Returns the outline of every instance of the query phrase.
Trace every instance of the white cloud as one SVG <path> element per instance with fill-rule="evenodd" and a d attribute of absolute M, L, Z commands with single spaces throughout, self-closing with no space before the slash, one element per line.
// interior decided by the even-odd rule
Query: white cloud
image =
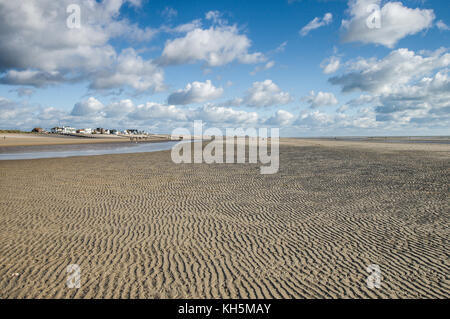
<path fill-rule="evenodd" d="M 286 126 L 290 125 L 293 121 L 295 118 L 295 116 L 289 112 L 284 110 L 278 110 L 274 115 L 265 121 L 265 124 L 271 125 Z"/>
<path fill-rule="evenodd" d="M 99 112 L 99 111 L 103 110 L 104 106 L 102 103 L 95 98 L 91 97 L 86 100 L 75 104 L 73 109 L 71 113 L 71 115 L 78 116 L 84 116 Z"/>
<path fill-rule="evenodd" d="M 252 75 L 256 75 L 258 72 L 270 69 L 275 65 L 275 63 L 274 61 L 270 61 L 263 65 L 257 66 L 256 66 L 252 72 L 249 73 Z"/>
<path fill-rule="evenodd" d="M 187 121 L 187 115 L 185 111 L 180 109 L 173 105 L 165 105 L 157 103 L 149 102 L 137 106 L 134 111 L 128 114 L 129 118 L 140 121 L 144 120 L 153 119 L 161 119 L 177 121 Z"/>
<path fill-rule="evenodd" d="M 450 27 L 441 20 L 440 20 L 436 23 L 436 27 L 437 26 L 439 30 L 445 31 L 449 31 L 450 29 Z"/>
<path fill-rule="evenodd" d="M 244 124 L 256 124 L 258 121 L 258 114 L 255 112 L 248 112 L 240 110 L 235 110 L 231 108 L 219 106 L 210 105 L 206 105 L 193 112 L 191 116 L 191 120 L 201 120 L 214 123 L 221 123 Z"/>
<path fill-rule="evenodd" d="M 202 61 L 209 67 L 220 66 L 235 61 L 246 64 L 257 63 L 265 60 L 264 54 L 258 52 L 254 53 L 249 53 L 248 51 L 251 45 L 251 41 L 245 35 L 239 34 L 238 30 L 236 26 L 214 26 L 208 29 L 197 28 L 189 32 L 183 37 L 172 40 L 168 40 L 165 45 L 160 61 L 161 64 L 168 65 L 191 63 Z"/>
<path fill-rule="evenodd" d="M 343 113 L 349 109 L 349 106 L 346 104 L 345 104 L 341 106 L 337 109 L 337 111 L 335 112 L 339 113 Z"/>
<path fill-rule="evenodd" d="M 399 49 L 392 52 L 383 59 L 379 60 L 375 59 L 361 59 L 347 63 L 350 72 L 343 75 L 330 78 L 329 81 L 333 84 L 341 86 L 343 92 L 349 92 L 359 90 L 365 92 L 375 93 L 390 92 L 394 88 L 401 86 L 415 79 L 429 75 L 436 70 L 450 66 L 450 53 L 442 49 L 426 54 L 420 55 L 407 49 Z"/>
<path fill-rule="evenodd" d="M 169 20 L 170 20 L 178 15 L 178 11 L 175 9 L 171 7 L 165 7 L 165 8 L 161 13 L 161 15 Z"/>
<path fill-rule="evenodd" d="M 414 119 L 434 117 L 443 121 L 450 121 L 450 81 L 449 70 L 447 69 L 436 73 L 433 77 L 425 77 L 415 83 L 393 89 L 391 92 L 382 94 L 378 96 L 379 102 L 375 109 L 379 119 L 382 121 L 395 119 L 395 116 L 402 116 L 404 121 L 408 122 Z"/>
<path fill-rule="evenodd" d="M 182 90 L 172 93 L 168 98 L 168 103 L 176 105 L 184 105 L 194 103 L 199 103 L 213 100 L 219 98 L 223 93 L 223 88 L 218 88 L 213 85 L 209 79 L 205 82 L 197 82 L 197 81 L 190 83 Z"/>
<path fill-rule="evenodd" d="M 315 108 L 319 107 L 336 105 L 338 104 L 338 100 L 336 98 L 333 93 L 319 91 L 316 95 L 314 91 L 311 91 L 309 96 L 306 97 L 302 100 L 304 100 L 308 103 L 309 103 L 311 108 Z"/>
<path fill-rule="evenodd" d="M 201 28 L 202 24 L 201 19 L 197 19 L 190 22 L 179 25 L 175 27 L 163 26 L 160 29 L 165 32 L 172 33 L 186 33 L 198 28 Z"/>
<path fill-rule="evenodd" d="M 218 11 L 210 11 L 205 14 L 205 18 L 206 20 L 210 20 L 215 24 L 222 24 L 222 25 L 227 23 L 228 22 L 220 17 L 222 17 L 222 13 Z"/>
<path fill-rule="evenodd" d="M 288 43 L 288 41 L 285 41 L 277 47 L 274 51 L 274 53 L 279 53 L 284 52 L 286 47 Z"/>
<path fill-rule="evenodd" d="M 64 76 L 57 71 L 52 71 L 48 72 L 28 69 L 24 70 L 13 70 L 15 69 L 6 71 L 4 75 L 0 79 L 0 83 L 4 84 L 13 85 L 28 85 L 38 87 L 43 87 L 48 85 L 57 84 L 65 81 Z"/>
<path fill-rule="evenodd" d="M 377 95 L 371 95 L 363 94 L 356 98 L 351 100 L 346 103 L 349 107 L 358 107 L 370 104 L 371 105 L 380 104 L 379 99 Z"/>
<path fill-rule="evenodd" d="M 332 124 L 336 121 L 332 115 L 325 113 L 324 113 L 317 110 L 316 111 L 308 112 L 302 112 L 299 116 L 295 122 L 295 126 L 296 125 L 304 127 L 312 127 L 327 126 Z"/>
<path fill-rule="evenodd" d="M 118 55 L 109 42 L 113 39 L 119 37 L 127 41 L 149 41 L 158 31 L 148 28 L 143 29 L 120 17 L 120 9 L 126 2 L 136 7 L 140 6 L 140 1 L 131 1 L 119 0 L 98 2 L 89 0 L 80 3 L 82 17 L 80 29 L 71 29 L 66 24 L 66 7 L 74 1 L 68 0 L 14 1 L 0 0 L 0 43 L 0 71 L 4 72 L 0 79 L 1 83 L 17 85 L 29 85 L 40 87 L 62 83 L 72 83 L 86 80 L 92 84 L 99 73 L 103 74 L 109 70 L 111 65 L 117 64 Z M 153 75 L 147 73 L 144 80 L 138 79 L 133 80 L 132 89 L 138 81 L 148 82 L 148 78 Z M 156 72 L 157 78 L 162 72 Z"/>
<path fill-rule="evenodd" d="M 121 52 L 117 59 L 117 62 L 111 65 L 109 69 L 99 72 L 89 87 L 96 90 L 101 90 L 120 89 L 125 87 L 129 87 L 139 93 L 146 92 L 158 92 L 163 91 L 165 87 L 164 82 L 164 74 L 162 69 L 157 66 L 150 60 L 145 60 L 136 54 L 136 52 L 130 48 Z"/>
<path fill-rule="evenodd" d="M 349 0 L 349 10 L 351 17 L 349 20 L 342 20 L 342 27 L 344 32 L 343 39 L 346 42 L 357 42 L 379 44 L 391 48 L 401 39 L 409 35 L 415 34 L 432 26 L 435 16 L 433 10 L 412 9 L 404 6 L 401 2 L 387 2 L 380 8 L 379 17 L 375 16 L 370 10 L 374 4 L 380 6 L 382 0 Z M 373 21 L 379 18 L 379 28 L 375 23 L 372 25 L 366 21 Z"/>
<path fill-rule="evenodd" d="M 236 100 L 236 102 L 241 102 L 241 104 L 245 104 L 252 107 L 267 107 L 277 105 L 284 105 L 289 103 L 293 100 L 289 93 L 281 91 L 281 89 L 274 83 L 269 79 L 262 82 L 254 82 L 252 87 L 247 92 L 246 96 L 241 100 Z"/>
<path fill-rule="evenodd" d="M 129 99 L 119 101 L 108 104 L 102 111 L 106 118 L 115 118 L 131 112 L 134 110 L 134 106 L 133 102 Z"/>
<path fill-rule="evenodd" d="M 442 49 L 431 52 L 422 52 L 418 54 L 403 48 L 392 52 L 382 60 L 370 59 L 366 60 L 362 59 L 352 63 L 347 63 L 350 72 L 338 77 L 331 78 L 329 82 L 341 86 L 344 92 L 357 90 L 368 93 L 346 103 L 350 107 L 359 107 L 371 109 L 378 123 L 397 127 L 414 126 L 424 127 L 430 124 L 433 128 L 444 127 L 450 123 L 450 78 L 449 74 L 450 54 L 447 49 Z"/>
<path fill-rule="evenodd" d="M 329 25 L 332 21 L 334 16 L 330 13 L 326 13 L 322 19 L 318 17 L 315 18 L 311 21 L 299 31 L 300 35 L 302 36 L 306 36 L 310 31 L 314 30 L 323 26 Z"/>
<path fill-rule="evenodd" d="M 320 66 L 323 70 L 323 73 L 326 74 L 331 74 L 336 72 L 340 68 L 341 64 L 340 58 L 335 56 L 330 57 L 330 58 L 323 61 Z"/>

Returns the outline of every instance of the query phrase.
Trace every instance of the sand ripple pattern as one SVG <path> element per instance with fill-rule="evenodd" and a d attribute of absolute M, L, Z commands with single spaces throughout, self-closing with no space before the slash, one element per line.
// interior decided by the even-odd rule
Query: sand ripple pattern
<path fill-rule="evenodd" d="M 281 146 L 280 173 L 264 176 L 259 174 L 259 165 L 174 165 L 168 152 L 22 161 L 2 161 L 0 165 L 0 298 L 413 298 L 450 298 L 449 223 L 450 166 L 448 159 L 429 158 L 425 153 L 403 152 L 378 153 L 366 150 L 314 147 Z M 366 266 L 378 263 L 382 272 L 382 288 L 368 290 Z M 81 268 L 81 289 L 66 288 L 66 266 L 77 263 Z"/>

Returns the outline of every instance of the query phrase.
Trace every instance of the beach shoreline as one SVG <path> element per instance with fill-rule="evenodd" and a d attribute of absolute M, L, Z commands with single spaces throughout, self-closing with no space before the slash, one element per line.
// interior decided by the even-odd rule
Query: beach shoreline
<path fill-rule="evenodd" d="M 130 138 L 133 136 L 110 136 L 106 135 L 85 137 L 68 136 L 52 134 L 32 134 L 34 133 L 21 134 L 13 133 L 15 134 L 6 133 L 4 134 L 0 134 L 0 151 L 7 148 L 22 146 L 37 146 L 60 145 L 92 144 L 121 143 L 131 143 Z M 171 141 L 170 139 L 166 138 L 150 136 L 147 140 L 141 140 L 138 142 L 145 142 L 150 143 Z"/>

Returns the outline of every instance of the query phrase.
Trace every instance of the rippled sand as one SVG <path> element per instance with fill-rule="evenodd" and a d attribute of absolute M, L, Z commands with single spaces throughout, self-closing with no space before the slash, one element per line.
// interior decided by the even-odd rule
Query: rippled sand
<path fill-rule="evenodd" d="M 174 165 L 170 159 L 170 152 L 0 162 L 0 298 L 316 298 L 404 298 L 408 297 L 450 298 L 449 224 L 450 160 L 449 146 L 414 146 L 388 145 L 368 146 L 364 143 L 287 140 L 280 148 L 280 172 L 275 175 L 259 175 L 259 164 L 213 165 Z M 66 288 L 66 266 L 79 263 L 81 270 L 81 289 Z M 379 264 L 382 275 L 381 289 L 368 289 L 366 267 L 371 264 Z"/>

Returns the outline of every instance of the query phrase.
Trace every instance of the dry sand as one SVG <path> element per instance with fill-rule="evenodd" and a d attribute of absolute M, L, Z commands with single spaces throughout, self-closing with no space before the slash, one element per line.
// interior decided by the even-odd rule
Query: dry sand
<path fill-rule="evenodd" d="M 259 175 L 259 164 L 210 165 L 172 164 L 168 150 L 163 152 L 56 159 L 0 161 L 0 298 L 343 298 L 450 298 L 449 228 L 450 146 L 409 145 L 345 142 L 286 140 L 280 147 L 280 172 L 274 175 Z M 81 289 L 66 288 L 66 266 L 79 263 L 81 270 Z M 382 275 L 381 289 L 368 290 L 366 266 L 379 264 Z"/>
<path fill-rule="evenodd" d="M 92 136 L 91 138 L 81 137 L 75 137 L 59 135 L 30 134 L 0 134 L 0 148 L 4 147 L 31 146 L 56 145 L 79 144 L 113 143 L 128 142 L 131 140 L 127 137 L 123 137 L 111 135 Z M 147 141 L 164 141 L 168 139 L 159 137 L 149 137 Z"/>

